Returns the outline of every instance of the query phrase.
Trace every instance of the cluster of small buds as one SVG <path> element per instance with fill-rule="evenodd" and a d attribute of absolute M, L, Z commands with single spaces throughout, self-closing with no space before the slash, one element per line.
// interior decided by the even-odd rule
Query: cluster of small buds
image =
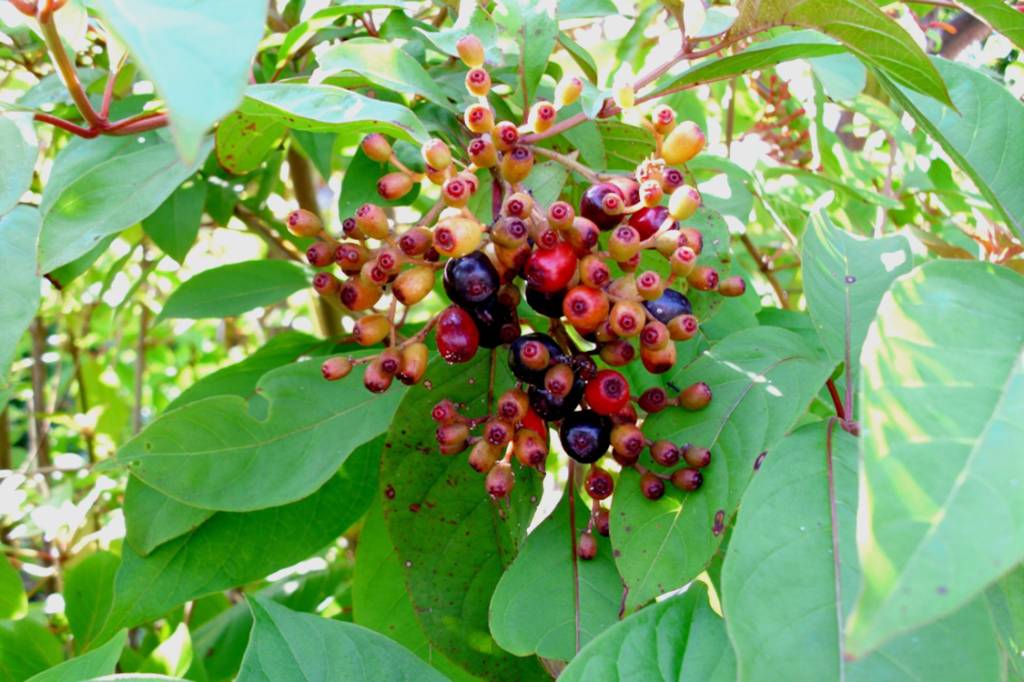
<path fill-rule="evenodd" d="M 781 163 L 801 167 L 805 166 L 813 159 L 813 153 L 810 147 L 809 119 L 803 106 L 792 97 L 787 82 L 781 80 L 772 72 L 765 81 L 762 76 L 752 78 L 753 89 L 766 103 L 766 108 L 753 130 L 772 147 L 768 156 Z"/>
<path fill-rule="evenodd" d="M 448 363 L 469 362 L 481 348 L 505 347 L 515 386 L 497 399 L 491 414 L 474 418 L 460 414 L 460 407 L 445 399 L 433 408 L 439 450 L 447 456 L 468 450 L 469 465 L 486 476 L 486 489 L 495 500 L 507 497 L 515 483 L 514 465 L 543 471 L 549 458 L 548 428 L 556 428 L 565 453 L 589 469 L 583 485 L 595 508 L 578 550 L 584 559 L 597 551 L 591 532 L 607 533 L 607 510 L 600 505 L 615 491 L 615 469 L 635 468 L 645 498 L 661 498 L 667 481 L 684 492 L 699 489 L 711 457 L 707 448 L 646 439 L 642 430 L 644 416 L 673 407 L 700 411 L 711 401 L 711 388 L 701 381 L 673 395 L 658 387 L 634 396 L 621 369 L 638 361 L 651 374 L 665 373 L 677 363 L 677 343 L 695 338 L 700 326 L 689 297 L 693 291 L 734 297 L 744 293 L 745 281 L 737 277 L 720 278 L 716 269 L 700 260 L 705 246 L 702 231 L 682 225 L 701 208 L 700 191 L 686 183 L 682 167 L 705 148 L 705 135 L 694 122 L 678 121 L 671 107 L 657 106 L 647 123 L 656 141 L 656 153 L 639 164 L 632 175 L 600 175 L 583 193 L 578 209 L 561 199 L 543 206 L 523 184 L 533 170 L 535 142 L 554 126 L 560 110 L 579 99 L 583 82 L 570 75 L 557 84 L 553 101 L 537 101 L 525 112 L 523 124 L 495 120 L 483 44 L 470 34 L 455 46 L 468 70 L 464 84 L 474 100 L 465 108 L 464 124 L 473 135 L 462 156 L 439 138 L 422 145 L 425 173 L 413 173 L 398 160 L 388 139 L 371 133 L 360 143 L 367 157 L 397 168 L 378 179 L 377 192 L 386 201 L 401 198 L 419 181 L 440 186 L 440 200 L 417 224 L 402 229 L 378 204 L 366 203 L 343 222 L 344 236 L 340 241 L 327 234 L 314 215 L 300 210 L 288 216 L 288 227 L 295 235 L 316 238 L 306 255 L 317 268 L 339 267 L 345 280 L 324 270 L 313 280 L 316 291 L 355 319 L 352 339 L 363 346 L 386 345 L 379 354 L 364 358 L 332 357 L 322 365 L 326 379 L 344 378 L 356 365 L 367 364 L 364 381 L 371 391 L 386 391 L 394 377 L 409 385 L 423 378 L 429 355 L 426 341 L 432 332 L 437 353 Z M 449 305 L 410 338 L 401 337 L 396 310 L 415 306 L 433 290 L 439 270 Z M 476 172 L 488 168 L 495 177 L 495 220 L 486 226 L 466 207 L 479 188 Z M 524 306 L 548 319 L 549 330 L 524 333 L 520 312 Z M 597 462 L 610 451 L 616 462 L 611 472 Z"/>

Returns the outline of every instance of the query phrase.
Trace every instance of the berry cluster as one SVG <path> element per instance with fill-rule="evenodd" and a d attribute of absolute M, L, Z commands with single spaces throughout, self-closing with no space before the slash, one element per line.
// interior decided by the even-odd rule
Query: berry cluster
<path fill-rule="evenodd" d="M 700 488 L 711 453 L 704 447 L 649 440 L 641 430 L 642 416 L 674 406 L 699 411 L 711 401 L 711 389 L 701 381 L 672 396 L 659 387 L 635 395 L 621 369 L 638 359 L 647 372 L 660 375 L 675 366 L 678 343 L 693 338 L 700 327 L 687 294 L 691 289 L 738 297 L 746 288 L 739 276 L 721 279 L 715 269 L 697 262 L 705 243 L 701 231 L 680 225 L 697 212 L 702 200 L 679 168 L 699 153 L 706 143 L 702 130 L 692 122 L 678 122 L 671 107 L 657 106 L 647 124 L 657 143 L 657 152 L 638 166 L 632 176 L 589 174 L 595 181 L 583 192 L 578 211 L 564 200 L 541 206 L 523 184 L 534 166 L 535 145 L 555 123 L 559 111 L 580 97 L 582 81 L 568 76 L 556 87 L 554 101 L 539 101 L 526 111 L 524 124 L 497 121 L 487 99 L 491 86 L 480 41 L 471 35 L 460 40 L 457 49 L 467 67 L 466 89 L 478 99 L 465 109 L 464 128 L 470 135 L 461 161 L 444 141 L 434 138 L 421 148 L 426 172 L 418 174 L 401 164 L 385 137 L 371 133 L 361 143 L 366 156 L 396 168 L 379 179 L 376 190 L 385 201 L 401 198 L 419 181 L 440 186 L 440 201 L 415 225 L 400 230 L 381 206 L 368 202 L 343 222 L 344 240 L 330 237 L 313 214 L 298 209 L 286 221 L 293 234 L 319 238 L 308 248 L 308 262 L 321 269 L 337 264 L 345 280 L 323 270 L 314 278 L 315 291 L 356 317 L 352 339 L 363 346 L 387 345 L 381 353 L 365 358 L 333 357 L 323 363 L 323 376 L 335 381 L 365 363 L 364 383 L 370 391 L 386 391 L 395 377 L 410 385 L 422 379 L 428 360 L 426 340 L 432 331 L 437 351 L 448 363 L 468 362 L 483 348 L 508 347 L 508 366 L 518 382 L 495 402 L 493 413 L 475 419 L 461 414 L 459 406 L 445 399 L 433 408 L 440 451 L 449 456 L 469 449 L 469 465 L 486 476 L 486 489 L 496 500 L 506 497 L 514 486 L 513 457 L 523 466 L 543 471 L 548 458 L 548 425 L 557 426 L 562 447 L 571 458 L 589 467 L 584 486 L 594 505 L 590 526 L 579 542 L 579 556 L 589 559 L 597 549 L 591 531 L 607 534 L 609 512 L 600 505 L 614 492 L 614 475 L 597 463 L 610 449 L 618 466 L 638 470 L 644 497 L 660 499 L 668 482 L 687 492 Z M 395 311 L 417 305 L 433 290 L 438 271 L 450 305 L 409 338 L 399 337 Z M 495 177 L 495 221 L 485 226 L 465 207 L 479 188 L 477 172 L 486 169 Z M 548 333 L 524 333 L 519 314 L 521 304 L 550 319 Z M 542 154 L 578 169 L 578 163 L 544 149 Z M 653 469 L 639 461 L 647 449 Z M 387 300 L 387 313 L 374 307 Z"/>

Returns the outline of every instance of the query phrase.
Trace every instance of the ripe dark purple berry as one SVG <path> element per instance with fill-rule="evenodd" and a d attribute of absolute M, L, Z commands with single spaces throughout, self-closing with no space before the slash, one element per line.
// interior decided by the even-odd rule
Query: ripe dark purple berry
<path fill-rule="evenodd" d="M 611 419 L 590 410 L 583 410 L 578 412 L 574 412 L 565 417 L 560 428 L 560 439 L 564 449 L 569 456 L 578 462 L 588 464 L 595 462 L 606 453 L 609 447 L 612 424 Z"/>
<path fill-rule="evenodd" d="M 521 336 L 513 341 L 509 349 L 508 360 L 510 370 L 516 378 L 527 383 L 539 386 L 543 383 L 544 376 L 548 366 L 552 362 L 561 362 L 564 358 L 564 354 L 556 342 L 548 335 L 541 333 L 533 333 Z M 533 362 L 529 357 L 525 357 L 524 354 L 532 357 L 537 349 L 533 344 L 539 344 L 539 348 L 547 351 L 548 359 L 542 363 Z"/>
<path fill-rule="evenodd" d="M 452 258 L 446 263 L 442 277 L 444 289 L 450 301 L 470 310 L 473 305 L 487 300 L 494 296 L 500 284 L 498 272 L 488 257 L 481 251 L 475 251 L 459 258 Z"/>
<path fill-rule="evenodd" d="M 543 421 L 558 421 L 570 414 L 579 405 L 584 389 L 584 383 L 580 380 L 576 380 L 571 389 L 565 396 L 560 397 L 556 396 L 546 389 L 538 386 L 531 386 L 528 393 L 530 407 Z"/>
<path fill-rule="evenodd" d="M 623 215 L 621 211 L 617 213 L 608 213 L 606 202 L 608 195 L 614 195 L 619 201 L 621 205 L 625 198 L 621 190 L 612 183 L 598 183 L 588 187 L 581 198 L 580 215 L 590 220 L 603 231 L 610 230 L 621 222 Z"/>
<path fill-rule="evenodd" d="M 692 305 L 687 297 L 674 289 L 666 289 L 660 297 L 651 301 L 645 301 L 643 305 L 651 315 L 664 324 L 668 324 L 670 320 L 680 315 L 687 314 L 692 314 Z"/>
<path fill-rule="evenodd" d="M 567 292 L 563 290 L 547 293 L 530 286 L 526 286 L 526 300 L 528 304 L 532 309 L 541 314 L 550 317 L 561 317 L 563 310 L 563 301 Z"/>

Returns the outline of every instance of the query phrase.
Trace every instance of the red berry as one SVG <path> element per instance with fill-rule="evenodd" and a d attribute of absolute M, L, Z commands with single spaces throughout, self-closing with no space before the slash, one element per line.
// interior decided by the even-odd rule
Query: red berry
<path fill-rule="evenodd" d="M 352 369 L 352 364 L 348 359 L 341 357 L 336 357 L 326 360 L 321 367 L 321 371 L 324 378 L 330 381 L 334 381 L 342 379 L 350 373 Z"/>
<path fill-rule="evenodd" d="M 588 475 L 585 480 L 584 486 L 589 496 L 595 500 L 601 500 L 605 499 L 611 495 L 614 489 L 614 480 L 608 472 L 596 466 L 592 466 Z"/>
<path fill-rule="evenodd" d="M 644 391 L 639 398 L 639 404 L 642 409 L 649 413 L 656 413 L 661 411 L 668 406 L 668 396 L 665 390 L 659 387 L 653 387 Z"/>
<path fill-rule="evenodd" d="M 630 392 L 628 383 L 624 376 L 615 370 L 600 370 L 595 378 L 587 384 L 584 395 L 587 402 L 591 409 L 600 414 L 611 416 L 617 413 L 628 404 L 630 397 Z"/>
<path fill-rule="evenodd" d="M 676 445 L 666 440 L 660 440 L 653 443 L 650 449 L 652 459 L 661 466 L 669 467 L 673 466 L 679 461 L 680 455 L 680 450 Z"/>
<path fill-rule="evenodd" d="M 578 557 L 582 560 L 591 560 L 596 557 L 598 550 L 598 544 L 592 533 L 588 531 L 584 531 L 579 538 L 576 549 Z"/>
<path fill-rule="evenodd" d="M 686 461 L 691 467 L 700 468 L 707 467 L 711 461 L 711 453 L 709 449 L 688 444 L 683 449 L 683 456 Z"/>
<path fill-rule="evenodd" d="M 726 278 L 719 283 L 718 290 L 721 295 L 731 297 L 741 296 L 745 293 L 746 287 L 745 280 L 739 276 L 734 276 Z"/>
<path fill-rule="evenodd" d="M 694 491 L 701 487 L 703 480 L 703 475 L 699 470 L 692 468 L 682 468 L 672 473 L 671 480 L 672 484 L 681 490 L 686 491 Z"/>
<path fill-rule="evenodd" d="M 486 480 L 486 488 L 489 494 L 496 499 L 501 499 L 507 496 L 511 491 L 514 486 L 515 477 L 510 464 L 506 462 L 498 462 L 488 473 Z"/>
<path fill-rule="evenodd" d="M 289 232 L 298 237 L 312 237 L 318 235 L 322 230 L 322 223 L 317 215 L 304 209 L 297 209 L 288 214 L 286 222 Z"/>
<path fill-rule="evenodd" d="M 437 349 L 441 356 L 449 363 L 461 363 L 468 362 L 476 353 L 479 346 L 480 337 L 477 327 L 469 313 L 457 306 L 450 306 L 440 313 L 438 317 L 436 336 Z"/>
<path fill-rule="evenodd" d="M 647 239 L 657 232 L 660 227 L 670 216 L 667 208 L 661 205 L 642 208 L 634 213 L 629 220 L 629 225 L 636 229 L 642 239 Z M 674 222 L 669 229 L 679 229 L 678 222 Z"/>
<path fill-rule="evenodd" d="M 525 277 L 531 286 L 545 293 L 552 293 L 565 288 L 576 272 L 577 264 L 577 258 L 571 247 L 564 243 L 557 243 L 554 248 L 544 249 L 538 249 L 532 252 L 525 266 Z"/>
<path fill-rule="evenodd" d="M 450 399 L 443 399 L 432 408 L 431 415 L 432 419 L 443 425 L 456 422 L 459 418 L 458 408 Z"/>
<path fill-rule="evenodd" d="M 664 482 L 656 475 L 652 472 L 647 472 L 643 473 L 640 480 L 641 491 L 644 497 L 650 500 L 655 500 L 659 499 L 664 495 L 665 489 Z"/>
<path fill-rule="evenodd" d="M 703 382 L 698 382 L 686 388 L 679 396 L 679 404 L 687 410 L 696 411 L 704 408 L 712 401 L 712 392 L 709 386 Z"/>
<path fill-rule="evenodd" d="M 308 247 L 306 254 L 307 260 L 311 265 L 317 267 L 325 267 L 333 262 L 334 258 L 334 249 L 326 242 L 316 242 Z"/>
<path fill-rule="evenodd" d="M 569 290 L 563 300 L 563 313 L 568 321 L 582 334 L 591 333 L 608 315 L 610 306 L 607 295 L 601 290 L 580 285 Z"/>
<path fill-rule="evenodd" d="M 608 509 L 601 507 L 596 510 L 593 515 L 594 522 L 594 526 L 600 535 L 608 538 L 610 531 L 610 514 Z"/>

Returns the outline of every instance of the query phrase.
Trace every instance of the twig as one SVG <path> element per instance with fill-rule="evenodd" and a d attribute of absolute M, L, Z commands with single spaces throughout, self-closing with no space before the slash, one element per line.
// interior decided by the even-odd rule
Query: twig
<path fill-rule="evenodd" d="M 46 329 L 41 317 L 36 316 L 30 326 L 31 350 L 33 362 L 31 372 L 32 394 L 32 428 L 30 432 L 30 449 L 34 456 L 35 464 L 40 467 L 47 467 L 51 466 L 50 452 L 46 414 L 45 385 L 46 381 L 46 369 L 42 359 L 44 353 L 46 341 Z"/>
<path fill-rule="evenodd" d="M 66 322 L 67 334 L 67 347 L 72 359 L 75 379 L 78 389 L 79 407 L 80 413 L 88 414 L 90 407 L 77 340 L 72 325 L 70 317 Z M 84 435 L 86 446 L 88 462 L 92 464 L 95 460 L 95 435 L 92 427 L 87 427 L 88 429 Z"/>
<path fill-rule="evenodd" d="M 79 112 L 92 128 L 100 128 L 104 122 L 103 118 L 95 111 L 84 90 L 75 68 L 68 56 L 58 32 L 55 22 L 49 16 L 45 17 L 40 12 L 39 23 L 44 39 L 52 57 L 56 68 L 59 72 Z"/>
<path fill-rule="evenodd" d="M 139 321 L 139 330 L 136 348 L 136 354 L 134 372 L 134 402 L 132 416 L 133 434 L 140 433 L 142 426 L 142 408 L 144 381 L 145 366 L 146 336 L 148 327 L 150 311 L 145 302 L 140 301 L 141 309 Z M 144 256 L 143 263 L 146 261 Z"/>
<path fill-rule="evenodd" d="M 260 217 L 242 204 L 236 204 L 233 213 L 238 218 L 250 229 L 256 233 L 266 241 L 270 247 L 277 251 L 279 256 L 301 263 L 305 263 L 304 259 L 291 243 L 279 238 L 271 228 L 266 225 Z"/>
<path fill-rule="evenodd" d="M 5 407 L 0 414 L 0 470 L 9 470 L 13 469 L 13 462 L 10 435 L 9 407 Z"/>
<path fill-rule="evenodd" d="M 569 497 L 568 503 L 569 507 L 569 519 L 571 556 L 573 577 L 574 626 L 575 642 L 575 652 L 579 653 L 581 646 L 581 616 L 579 582 L 579 570 L 576 541 L 575 486 L 575 480 L 579 464 L 570 460 L 566 493 Z"/>
<path fill-rule="evenodd" d="M 569 169 L 578 173 L 584 177 L 587 181 L 593 184 L 599 183 L 601 180 L 598 175 L 582 164 L 567 156 L 551 150 L 544 148 L 533 146 L 532 149 L 534 153 L 553 160 Z"/>
<path fill-rule="evenodd" d="M 759 251 L 747 234 L 741 234 L 740 239 L 751 257 L 754 259 L 760 271 L 765 277 L 773 288 L 781 308 L 788 309 L 789 305 L 789 299 L 788 294 L 778 280 L 773 271 L 771 264 Z"/>

